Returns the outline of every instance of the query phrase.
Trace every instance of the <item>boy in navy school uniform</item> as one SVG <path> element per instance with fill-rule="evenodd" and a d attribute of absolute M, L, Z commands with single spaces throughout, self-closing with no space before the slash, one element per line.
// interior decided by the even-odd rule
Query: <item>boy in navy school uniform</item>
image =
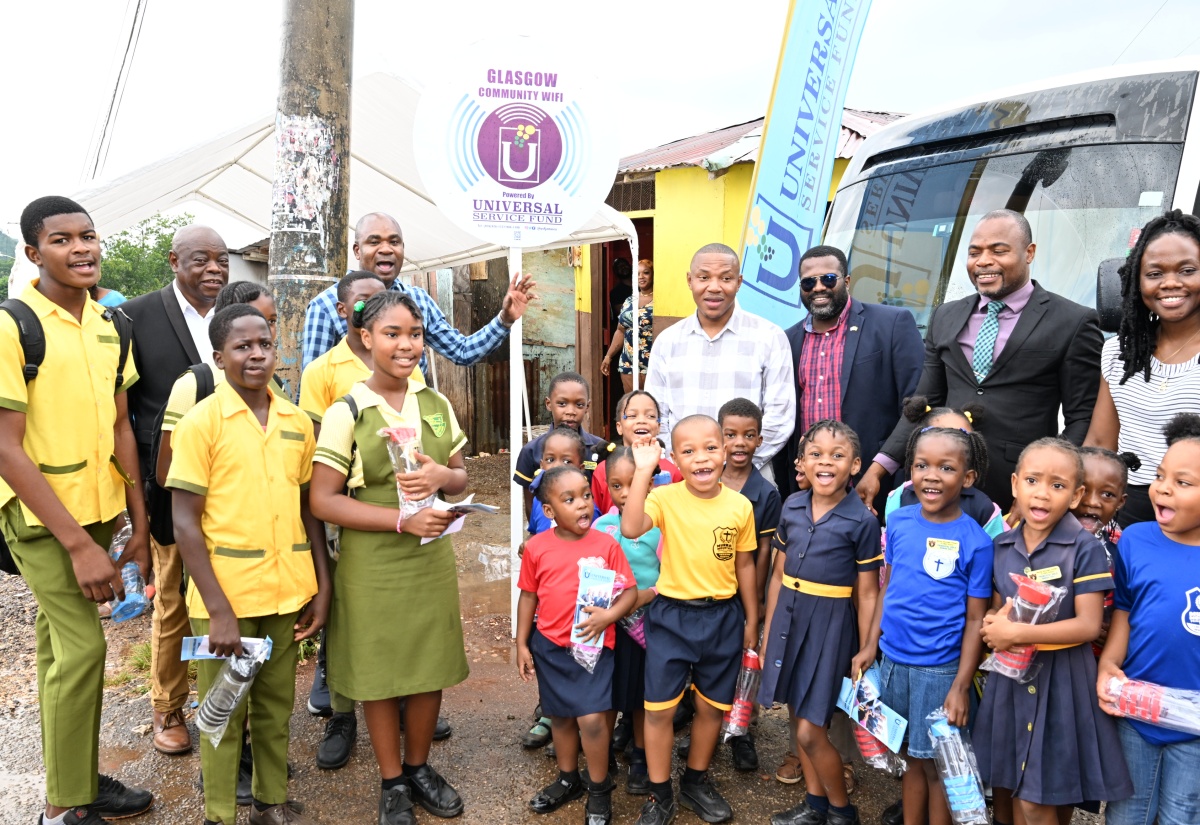
<path fill-rule="evenodd" d="M 757 593 L 760 603 L 765 602 L 765 587 L 770 567 L 771 553 L 770 544 L 779 523 L 782 506 L 781 496 L 776 487 L 766 480 L 752 462 L 756 450 L 762 443 L 762 410 L 755 404 L 746 398 L 733 398 L 719 409 L 717 421 L 722 431 L 725 450 L 725 466 L 722 478 L 723 485 L 742 494 L 752 504 L 757 545 L 754 552 L 755 560 Z M 748 734 L 730 739 L 734 768 L 740 771 L 758 770 L 759 762 L 753 735 Z"/>

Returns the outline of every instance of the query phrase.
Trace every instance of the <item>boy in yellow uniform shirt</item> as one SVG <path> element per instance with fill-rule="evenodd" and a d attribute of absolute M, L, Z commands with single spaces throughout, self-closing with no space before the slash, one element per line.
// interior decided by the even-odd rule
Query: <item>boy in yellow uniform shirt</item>
<path fill-rule="evenodd" d="M 111 311 L 90 300 L 87 290 L 99 281 L 101 244 L 90 217 L 79 204 L 62 197 L 44 197 L 29 203 L 20 218 L 26 257 L 39 268 L 39 276 L 23 293 L 20 300 L 37 316 L 45 341 L 45 356 L 34 378 L 26 375 L 26 356 L 14 317 L 0 312 L 0 526 L 14 561 L 36 599 L 37 674 L 46 783 L 45 825 L 98 825 L 103 817 L 129 817 L 149 809 L 154 797 L 148 792 L 129 788 L 97 771 L 106 645 L 95 604 L 124 596 L 120 568 L 108 555 L 115 518 L 127 507 L 134 531 L 119 564 L 136 561 L 144 575 L 149 572 L 149 536 L 135 447 L 124 392 L 139 377 L 130 354 L 120 366 L 121 338 Z"/>
<path fill-rule="evenodd" d="M 210 636 L 210 649 L 219 656 L 242 652 L 239 637 L 271 637 L 274 649 L 251 686 L 248 700 L 229 719 L 230 729 L 239 730 L 248 711 L 253 745 L 253 804 L 250 815 L 251 825 L 304 825 L 310 821 L 288 804 L 286 758 L 299 642 L 316 634 L 327 619 L 331 594 L 323 527 L 308 511 L 307 490 L 315 447 L 311 423 L 296 406 L 270 391 L 276 359 L 273 336 L 263 315 L 249 305 L 237 304 L 217 312 L 209 330 L 216 366 L 224 371 L 225 381 L 181 419 L 172 434 L 173 457 L 166 485 L 173 492 L 173 515 L 178 548 L 190 576 L 186 600 L 194 634 Z M 216 749 L 202 736 L 201 760 L 205 781 L 205 821 L 236 825 L 236 780 L 242 747 L 241 736 L 226 736 Z M 202 702 L 220 669 L 221 661 L 199 662 L 199 691 Z"/>

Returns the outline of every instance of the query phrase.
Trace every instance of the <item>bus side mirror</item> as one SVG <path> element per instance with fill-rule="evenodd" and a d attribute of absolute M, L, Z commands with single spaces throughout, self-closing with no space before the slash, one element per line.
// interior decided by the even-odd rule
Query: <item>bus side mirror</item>
<path fill-rule="evenodd" d="M 1125 262 L 1126 258 L 1110 258 L 1103 261 L 1098 265 L 1096 295 L 1096 304 L 1101 330 L 1115 333 L 1119 330 L 1122 314 L 1122 304 L 1121 283 L 1118 270 Z"/>

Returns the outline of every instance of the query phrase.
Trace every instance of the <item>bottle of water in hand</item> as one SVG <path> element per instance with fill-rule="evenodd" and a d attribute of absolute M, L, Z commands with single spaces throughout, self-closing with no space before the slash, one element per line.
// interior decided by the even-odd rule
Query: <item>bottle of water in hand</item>
<path fill-rule="evenodd" d="M 110 602 L 112 620 L 117 623 L 134 618 L 142 614 L 148 606 L 148 601 L 145 595 L 145 583 L 137 563 L 129 562 L 122 567 L 121 575 L 126 597 L 121 601 L 114 600 Z M 119 559 L 132 535 L 132 527 L 126 514 L 123 527 L 115 532 L 110 548 L 110 556 L 115 562 Z"/>

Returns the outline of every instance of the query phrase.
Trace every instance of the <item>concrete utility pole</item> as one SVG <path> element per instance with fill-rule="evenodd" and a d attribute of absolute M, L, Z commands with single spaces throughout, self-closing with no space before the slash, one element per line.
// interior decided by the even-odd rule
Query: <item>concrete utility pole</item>
<path fill-rule="evenodd" d="M 280 360 L 277 370 L 296 390 L 301 374 L 301 338 L 307 305 L 314 296 L 345 274 L 347 259 L 351 81 L 354 0 L 287 0 L 283 25 L 280 84 L 276 122 L 276 151 L 268 277 L 277 301 Z"/>

